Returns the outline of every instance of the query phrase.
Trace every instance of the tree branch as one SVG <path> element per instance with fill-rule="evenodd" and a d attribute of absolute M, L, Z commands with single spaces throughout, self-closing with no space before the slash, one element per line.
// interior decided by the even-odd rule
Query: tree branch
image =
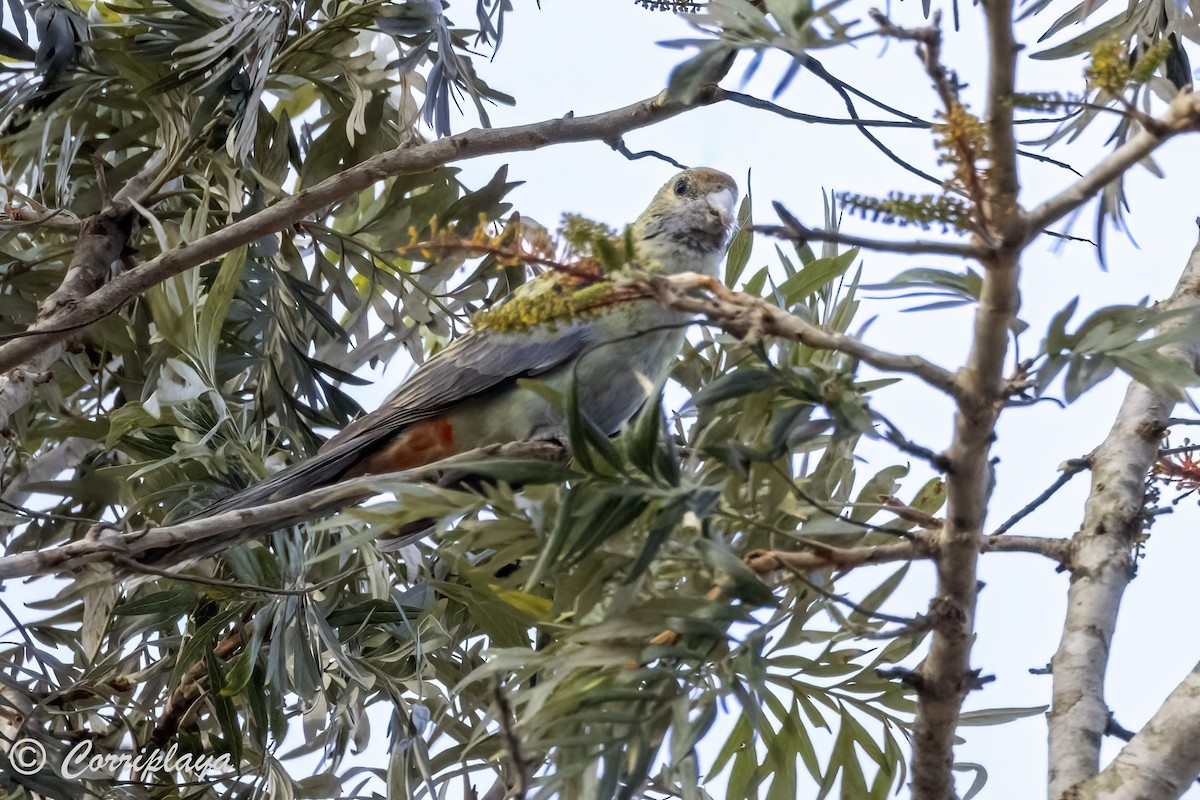
<path fill-rule="evenodd" d="M 520 739 L 516 730 L 516 719 L 504 689 L 501 677 L 498 673 L 493 675 L 493 694 L 497 707 L 500 734 L 508 753 L 515 780 L 509 795 L 515 800 L 525 800 L 532 782 L 535 766 L 524 757 Z"/>
<path fill-rule="evenodd" d="M 754 550 L 747 554 L 745 562 L 756 574 L 765 575 L 782 570 L 794 572 L 809 572 L 821 569 L 831 568 L 841 571 L 848 571 L 860 566 L 932 558 L 933 552 L 928 536 L 886 545 L 843 548 L 825 545 L 806 539 L 802 543 L 807 549 L 802 551 Z"/>
<path fill-rule="evenodd" d="M 1059 466 L 1060 473 L 1052 484 L 1035 498 L 1011 516 L 994 531 L 992 535 L 996 536 L 1004 534 L 1019 522 L 1046 502 L 1077 474 L 1089 468 L 1090 462 L 1088 457 L 1068 459 Z"/>
<path fill-rule="evenodd" d="M 1012 107 L 1016 54 L 1012 25 L 1013 0 L 989 0 L 983 5 L 988 40 L 988 72 L 986 120 L 988 169 L 981 174 L 973 161 L 984 154 L 966 150 L 959 153 L 968 195 L 980 206 L 987 229 L 976 237 L 980 247 L 990 240 L 1001 245 L 980 259 L 984 271 L 970 349 L 965 364 L 956 377 L 954 431 L 948 451 L 946 522 L 937 533 L 936 591 L 926 615 L 934 623 L 928 654 L 916 671 L 917 709 L 913 730 L 912 791 L 913 800 L 953 800 L 956 796 L 952 771 L 955 734 L 963 702 L 969 692 L 980 685 L 979 673 L 971 668 L 971 650 L 975 635 L 974 620 L 978 589 L 977 566 L 994 478 L 990 458 L 998 418 L 1006 400 L 1004 372 L 1010 326 L 1019 303 L 1019 266 L 1021 222 Z M 928 63 L 937 53 L 926 43 L 926 67 L 946 102 L 948 119 L 954 116 L 958 87 Z M 954 89 L 953 97 L 943 89 Z"/>
<path fill-rule="evenodd" d="M 84 456 L 98 445 L 94 440 L 77 437 L 69 437 L 33 457 L 23 464 L 20 471 L 0 495 L 0 512 L 24 505 L 29 496 L 35 491 L 32 487 L 40 483 L 52 480 L 66 469 L 76 467 Z M 0 541 L 6 541 L 14 526 L 0 524 Z"/>
<path fill-rule="evenodd" d="M 78 234 L 82 221 L 67 209 L 46 209 L 28 198 L 24 198 L 26 204 L 6 203 L 0 210 L 0 228 L 15 227 L 52 230 L 61 233 Z M 3 187 L 11 191 L 12 187 Z"/>
<path fill-rule="evenodd" d="M 929 532 L 918 532 L 913 539 L 886 545 L 841 548 L 802 538 L 797 542 L 807 549 L 796 551 L 768 550 L 755 550 L 746 555 L 745 562 L 757 574 L 764 575 L 781 570 L 806 572 L 829 568 L 844 572 L 858 567 L 886 563 L 937 558 L 937 538 Z M 1071 542 L 1061 538 L 1022 536 L 989 536 L 982 540 L 979 552 L 1017 552 L 1041 555 L 1061 564 L 1069 563 Z"/>
<path fill-rule="evenodd" d="M 1084 204 L 1106 186 L 1171 138 L 1182 133 L 1200 130 L 1200 96 L 1188 89 L 1184 89 L 1174 98 L 1163 117 L 1157 119 L 1158 124 L 1142 130 L 1112 152 L 1082 178 L 1029 212 L 1024 216 L 1025 234 L 1023 243 L 1027 243 L 1049 226 Z"/>
<path fill-rule="evenodd" d="M 350 479 L 279 501 L 131 533 L 121 533 L 110 527 L 97 526 L 85 539 L 54 548 L 0 557 L 0 581 L 12 578 L 74 571 L 89 563 L 108 562 L 120 565 L 127 559 L 159 566 L 177 565 L 185 561 L 206 557 L 264 531 L 275 530 L 356 504 L 398 482 L 422 482 L 435 480 L 448 470 L 464 469 L 470 461 L 500 458 L 532 458 L 540 460 L 562 460 L 566 453 L 562 446 L 552 442 L 529 441 L 479 448 L 414 469 L 394 473 Z"/>
<path fill-rule="evenodd" d="M 1134 381 L 1129 387 L 1109 435 L 1090 457 L 1092 481 L 1081 528 L 1074 536 L 1074 565 L 1061 644 L 1051 663 L 1053 677 L 1052 706 L 1049 716 L 1049 795 L 1052 800 L 1074 797 L 1075 787 L 1095 776 L 1099 768 L 1100 742 L 1109 717 L 1103 691 L 1110 646 L 1123 593 L 1133 574 L 1134 539 L 1143 531 L 1146 476 L 1156 459 L 1175 401 Z M 1194 249 L 1171 297 L 1162 305 L 1163 309 L 1200 308 L 1200 242 Z M 1160 348 L 1162 354 L 1182 358 L 1194 365 L 1200 357 L 1200 340 L 1173 341 Z M 1161 332 L 1188 324 L 1185 318 L 1176 316 L 1163 324 Z"/>
<path fill-rule="evenodd" d="M 955 379 L 953 373 L 918 356 L 893 354 L 876 349 L 851 336 L 824 330 L 759 298 L 727 288 L 719 280 L 695 273 L 681 273 L 669 276 L 655 275 L 648 278 L 644 285 L 653 296 L 670 308 L 702 314 L 727 332 L 752 341 L 763 335 L 771 335 L 794 340 L 813 348 L 840 352 L 860 360 L 882 371 L 912 374 L 933 387 L 951 394 L 955 392 Z M 707 291 L 711 297 L 698 297 L 686 293 L 698 288 Z"/>
<path fill-rule="evenodd" d="M 710 87 L 694 101 L 686 104 L 665 99 L 665 94 L 614 110 L 590 116 L 560 118 L 511 128 L 477 129 L 414 147 L 401 147 L 375 156 L 234 223 L 160 255 L 123 274 L 73 304 L 73 308 L 38 319 L 23 336 L 0 347 L 0 371 L 7 371 L 43 354 L 77 330 L 90 325 L 153 286 L 183 271 L 215 259 L 232 249 L 281 230 L 388 177 L 424 172 L 447 163 L 501 153 L 534 150 L 553 144 L 594 140 L 612 141 L 626 132 L 665 120 L 692 108 L 718 102 L 722 96 L 718 88 Z"/>
<path fill-rule="evenodd" d="M 141 171 L 130 180 L 100 212 L 84 220 L 79 226 L 79 235 L 70 264 L 59 287 L 42 302 L 37 318 L 30 329 L 59 326 L 73 317 L 80 304 L 108 281 L 112 266 L 122 255 L 129 242 L 137 212 L 133 204 L 142 200 L 169 160 L 169 153 L 163 149 L 151 157 Z M 0 366 L 0 386 L 0 429 L 4 428 L 12 414 L 28 403 L 37 385 L 49 376 L 51 367 L 62 354 L 76 326 L 72 326 L 12 363 Z M 19 340 L 0 347 L 0 354 L 9 347 L 24 344 Z"/>
<path fill-rule="evenodd" d="M 875 127 L 922 129 L 926 130 L 932 127 L 930 123 L 912 118 L 896 120 L 876 120 L 856 118 L 836 118 L 809 114 L 788 109 L 770 101 L 741 93 L 723 90 L 723 97 L 730 102 L 760 110 L 764 110 L 786 118 L 814 124 L 833 125 L 848 125 L 862 128 Z"/>
<path fill-rule="evenodd" d="M 1200 774 L 1200 663 L 1172 692 L 1144 728 L 1131 738 L 1114 760 L 1101 772 L 1076 787 L 1071 796 L 1075 800 L 1161 800 L 1180 797 Z"/>
<path fill-rule="evenodd" d="M 806 53 L 799 57 L 804 67 L 830 86 L 841 97 L 850 117 L 856 121 L 860 119 L 851 96 L 853 94 L 880 108 L 912 121 L 921 122 L 918 118 L 911 116 L 878 101 L 829 73 L 819 61 Z M 871 143 L 890 160 L 907 171 L 937 186 L 942 186 L 943 181 L 923 171 L 906 161 L 888 147 L 865 125 L 857 125 L 857 130 Z"/>

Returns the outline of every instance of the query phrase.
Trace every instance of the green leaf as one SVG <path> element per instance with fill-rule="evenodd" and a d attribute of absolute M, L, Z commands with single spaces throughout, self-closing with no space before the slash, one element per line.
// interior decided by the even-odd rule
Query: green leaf
<path fill-rule="evenodd" d="M 732 46 L 719 42 L 706 42 L 700 45 L 698 53 L 680 64 L 673 69 L 669 78 L 667 93 L 670 100 L 685 103 L 693 102 L 697 98 L 704 87 L 719 81 L 727 69 L 727 62 L 736 51 Z"/>
<path fill-rule="evenodd" d="M 1015 720 L 1044 714 L 1050 707 L 1047 705 L 1028 707 L 1006 707 L 963 712 L 959 716 L 959 725 L 970 726 L 986 726 L 1004 724 Z"/>
<path fill-rule="evenodd" d="M 873 618 L 867 613 L 877 611 L 897 589 L 909 570 L 910 564 L 906 563 L 893 573 L 858 603 L 861 610 L 855 610 L 850 616 L 851 620 L 859 625 L 871 622 Z"/>
<path fill-rule="evenodd" d="M 852 264 L 859 252 L 857 248 L 852 248 L 835 257 L 818 259 L 807 264 L 797 273 L 782 283 L 778 290 L 784 300 L 785 307 L 794 306 L 820 290 L 844 274 Z"/>
<path fill-rule="evenodd" d="M 246 649 L 236 656 L 225 678 L 226 682 L 220 693 L 223 697 L 236 697 L 246 688 L 250 681 L 255 664 L 257 653 Z"/>
<path fill-rule="evenodd" d="M 226 744 L 235 763 L 239 763 L 242 756 L 242 745 L 243 737 L 236 710 L 231 700 L 224 693 L 225 681 L 218 661 L 212 648 L 206 648 L 204 652 L 204 661 L 209 679 L 209 691 L 208 696 Z"/>
<path fill-rule="evenodd" d="M 192 588 L 181 588 L 150 593 L 133 600 L 126 601 L 116 605 L 113 610 L 114 615 L 136 616 L 141 615 L 163 614 L 169 616 L 175 616 L 183 613 L 192 608 L 197 600 L 197 593 Z"/>
<path fill-rule="evenodd" d="M 1108 377 L 1115 368 L 1115 364 L 1110 358 L 1100 355 L 1074 357 L 1070 361 L 1064 384 L 1064 395 L 1067 403 L 1071 403 L 1094 386 Z"/>
<path fill-rule="evenodd" d="M 748 192 L 741 204 L 738 212 L 737 231 L 732 238 L 728 250 L 726 262 L 724 284 L 732 288 L 736 286 L 749 262 L 752 252 L 754 237 L 751 228 L 753 224 L 752 217 L 752 195 Z"/>
<path fill-rule="evenodd" d="M 909 467 L 902 465 L 894 465 L 881 470 L 864 485 L 848 515 L 853 522 L 866 522 L 880 511 L 881 497 L 885 495 L 894 495 L 898 488 L 898 481 L 909 473 Z"/>
<path fill-rule="evenodd" d="M 770 588 L 739 558 L 722 545 L 707 539 L 700 539 L 695 543 L 706 564 L 716 573 L 719 584 L 727 595 L 746 603 L 758 606 L 775 606 L 778 602 Z"/>
<path fill-rule="evenodd" d="M 631 568 L 626 578 L 626 583 L 631 583 L 643 574 L 683 518 L 689 504 L 687 496 L 678 496 L 660 508 L 654 516 L 644 544 L 637 560 Z"/>
<path fill-rule="evenodd" d="M 371 599 L 349 606 L 331 611 L 326 618 L 326 623 L 332 627 L 360 627 L 369 625 L 407 624 L 414 615 L 420 613 L 421 609 L 412 609 L 412 613 L 406 613 L 391 600 Z"/>
<path fill-rule="evenodd" d="M 497 458 L 462 461 L 453 463 L 453 471 L 486 477 L 506 482 L 514 486 L 525 486 L 564 482 L 579 474 L 566 465 L 534 458 Z"/>
<path fill-rule="evenodd" d="M 946 501 L 946 494 L 945 481 L 940 477 L 935 476 L 925 483 L 918 491 L 908 506 L 930 515 L 936 514 L 944 505 Z"/>
<path fill-rule="evenodd" d="M 955 762 L 951 768 L 955 771 L 966 772 L 970 772 L 974 773 L 974 777 L 970 786 L 963 796 L 963 800 L 971 800 L 979 794 L 986 783 L 987 777 L 987 771 L 982 765 L 970 762 Z"/>
<path fill-rule="evenodd" d="M 1197 383 L 1198 377 L 1192 365 L 1181 358 L 1175 358 L 1155 352 L 1147 352 L 1130 356 L 1114 353 L 1110 356 L 1111 363 L 1124 371 L 1136 380 L 1156 392 L 1178 401 L 1184 400 L 1185 395 L 1184 389 Z"/>
<path fill-rule="evenodd" d="M 1047 331 L 1041 350 L 1048 355 L 1055 355 L 1069 347 L 1070 338 L 1066 332 L 1066 325 L 1077 309 L 1080 298 L 1076 296 L 1062 309 L 1053 317 Z"/>
<path fill-rule="evenodd" d="M 240 284 L 245 267 L 248 250 L 247 246 L 243 245 L 230 251 L 222 258 L 220 267 L 210 289 L 204 296 L 200 313 L 198 337 L 201 350 L 199 354 L 204 360 L 209 379 L 214 381 L 219 346 L 225 321 L 232 301 Z"/>
<path fill-rule="evenodd" d="M 663 415 L 662 400 L 662 389 L 660 385 L 650 396 L 635 419 L 632 427 L 625 437 L 626 449 L 630 462 L 644 473 L 651 475 L 656 474 L 656 454 L 659 447 L 659 437 Z"/>
<path fill-rule="evenodd" d="M 784 386 L 777 374 L 772 371 L 758 368 L 745 367 L 725 375 L 711 382 L 698 392 L 694 398 L 698 406 L 711 405 L 757 392 L 772 389 L 780 389 Z"/>

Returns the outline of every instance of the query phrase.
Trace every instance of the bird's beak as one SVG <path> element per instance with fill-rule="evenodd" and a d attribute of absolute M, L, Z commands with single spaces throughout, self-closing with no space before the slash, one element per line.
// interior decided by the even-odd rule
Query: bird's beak
<path fill-rule="evenodd" d="M 729 188 L 724 188 L 718 191 L 711 192 L 706 195 L 706 200 L 709 206 L 720 218 L 724 226 L 728 226 L 733 223 L 736 199 L 733 190 Z"/>

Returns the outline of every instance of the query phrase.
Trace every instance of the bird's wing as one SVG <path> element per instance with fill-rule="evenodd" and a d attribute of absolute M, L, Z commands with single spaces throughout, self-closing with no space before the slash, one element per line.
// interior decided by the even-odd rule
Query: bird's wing
<path fill-rule="evenodd" d="M 520 378 L 534 376 L 573 359 L 585 349 L 592 322 L 564 320 L 551 329 L 541 326 L 522 331 L 475 330 L 460 338 L 420 367 L 379 409 L 353 421 L 324 444 L 317 455 L 290 466 L 254 486 L 228 496 L 203 509 L 197 516 L 205 516 L 287 498 L 335 481 L 407 427 Z"/>
<path fill-rule="evenodd" d="M 604 273 L 571 273 L 547 272 L 524 284 L 488 313 L 505 315 L 506 322 L 476 320 L 476 327 L 429 360 L 395 391 L 379 409 L 351 422 L 324 445 L 321 452 L 328 452 L 381 430 L 389 437 L 406 426 L 432 416 L 502 384 L 544 372 L 582 353 L 595 319 L 586 315 L 575 315 L 554 306 L 554 300 L 606 281 Z"/>
<path fill-rule="evenodd" d="M 528 331 L 504 332 L 476 330 L 461 337 L 422 366 L 387 399 L 381 408 L 353 421 L 327 441 L 321 452 L 331 452 L 364 437 L 373 437 L 380 431 L 389 437 L 411 424 L 428 418 L 497 387 L 520 378 L 536 376 L 578 356 L 586 346 L 590 323 L 559 323 L 553 333 L 541 327 Z"/>

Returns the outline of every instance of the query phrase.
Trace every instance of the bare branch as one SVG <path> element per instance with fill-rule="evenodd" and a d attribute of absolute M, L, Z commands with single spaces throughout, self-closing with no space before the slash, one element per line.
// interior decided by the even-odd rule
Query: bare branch
<path fill-rule="evenodd" d="M 1200 97 L 1186 87 L 1174 98 L 1163 117 L 1156 119 L 1157 124 L 1142 130 L 1112 152 L 1082 178 L 1029 212 L 1024 216 L 1025 234 L 1023 243 L 1027 243 L 1046 228 L 1081 206 L 1134 165 L 1149 155 L 1166 141 L 1178 134 L 1200 130 Z"/>
<path fill-rule="evenodd" d="M 927 616 L 934 621 L 929 652 L 917 671 L 917 711 L 913 731 L 912 783 L 914 800 L 952 800 L 956 797 L 951 769 L 956 729 L 966 695 L 980 685 L 979 672 L 971 668 L 971 650 L 975 635 L 974 620 L 978 589 L 977 564 L 983 541 L 983 528 L 994 482 L 990 453 L 996 437 L 996 424 L 1006 399 L 1005 367 L 1010 326 L 1019 303 L 1019 247 L 1002 247 L 980 259 L 984 271 L 970 348 L 964 368 L 957 374 L 957 405 L 952 442 L 946 453 L 951 466 L 946 475 L 946 522 L 937 534 L 937 585 Z M 989 47 L 986 121 L 989 165 L 983 176 L 974 165 L 974 153 L 960 152 L 965 180 L 983 179 L 982 198 L 977 187 L 967 185 L 968 194 L 980 205 L 989 238 L 1008 245 L 1021 234 L 1013 111 L 1009 100 L 1013 96 L 1016 47 L 1013 35 L 1012 0 L 991 0 L 983 5 Z"/>
<path fill-rule="evenodd" d="M 79 235 L 71 261 L 60 286 L 42 302 L 37 318 L 31 328 L 53 327 L 73 317 L 77 305 L 108 281 L 113 264 L 119 259 L 128 244 L 136 214 L 134 203 L 143 199 L 169 160 L 169 153 L 163 150 L 151 157 L 141 171 L 128 182 L 100 212 L 84 220 L 79 226 Z M 28 403 L 40 379 L 51 374 L 50 369 L 65 349 L 67 339 L 76 328 L 72 326 L 55 338 L 28 352 L 27 357 L 0 367 L 0 392 L 0 428 L 6 427 L 10 415 Z M 23 343 L 15 341 L 0 347 L 0 352 Z"/>
<path fill-rule="evenodd" d="M 54 479 L 65 470 L 77 466 L 82 458 L 96 445 L 95 441 L 77 437 L 69 437 L 33 457 L 23 464 L 20 471 L 8 486 L 0 494 L 0 511 L 14 510 L 22 506 L 33 492 L 31 486 Z M 0 525 L 0 541 L 5 541 L 14 526 Z"/>
<path fill-rule="evenodd" d="M 516 719 L 506 694 L 499 674 L 494 674 L 493 679 L 493 695 L 497 706 L 500 732 L 502 738 L 508 751 L 509 758 L 517 781 L 512 788 L 510 796 L 516 800 L 525 800 L 531 784 L 534 770 L 532 765 L 523 755 L 523 751 L 516 729 Z"/>
<path fill-rule="evenodd" d="M 861 119 L 850 96 L 853 94 L 882 109 L 915 122 L 920 122 L 921 120 L 884 104 L 866 95 L 859 90 L 832 75 L 824 67 L 817 59 L 805 54 L 799 59 L 807 69 L 834 89 L 842 99 L 850 117 L 857 121 Z M 941 188 L 943 181 L 925 172 L 906 161 L 888 147 L 865 125 L 857 125 L 857 130 L 890 160 L 907 171 Z"/>
<path fill-rule="evenodd" d="M 37 321 L 23 336 L 0 347 L 0 371 L 7 371 L 43 353 L 75 332 L 119 308 L 123 303 L 168 278 L 220 256 L 234 248 L 287 228 L 305 217 L 392 176 L 419 173 L 447 163 L 501 153 L 538 149 L 552 144 L 594 140 L 609 141 L 629 131 L 659 122 L 698 106 L 707 105 L 722 99 L 719 89 L 711 87 L 690 104 L 666 100 L 665 94 L 601 114 L 579 117 L 565 117 L 511 128 L 477 129 L 415 147 L 406 146 L 382 153 L 243 219 L 165 253 L 121 275 L 71 306 Z"/>
<path fill-rule="evenodd" d="M 1002 242 L 1009 243 L 1021 227 L 1017 204 L 1019 189 L 1017 167 L 1018 149 L 1014 124 L 1014 107 L 1011 101 L 1016 92 L 1016 71 L 1018 47 L 1013 30 L 1013 0 L 990 0 L 984 7 L 989 65 L 985 119 L 989 152 L 985 217 L 992 223 Z"/>
<path fill-rule="evenodd" d="M 1100 773 L 1073 788 L 1071 795 L 1072 800 L 1164 800 L 1179 798 L 1200 774 L 1200 663 L 1172 692 L 1144 728 L 1131 738 L 1114 760 Z M 1113 726 L 1110 718 L 1108 730 Z"/>
<path fill-rule="evenodd" d="M 168 699 L 161 715 L 156 721 L 150 739 L 160 747 L 164 747 L 178 735 L 181 723 L 196 704 L 207 691 L 208 673 L 204 660 L 198 660 L 189 667 L 181 678 L 179 683 Z M 226 634 L 213 649 L 213 656 L 220 661 L 226 661 L 238 652 L 246 642 L 240 627 Z"/>
<path fill-rule="evenodd" d="M 80 231 L 81 221 L 71 211 L 63 209 L 53 210 L 31 205 L 19 205 L 12 202 L 0 208 L 0 224 L 4 227 L 38 228 L 51 230 L 61 233 L 75 234 Z"/>
<path fill-rule="evenodd" d="M 970 244 L 917 239 L 905 241 L 895 241 L 881 240 L 833 231 L 809 228 L 803 224 L 777 201 L 774 206 L 785 226 L 752 226 L 755 232 L 804 244 L 809 241 L 829 242 L 881 252 L 909 254 L 943 255 L 956 257 L 978 259 L 987 253 L 986 249 Z"/>
<path fill-rule="evenodd" d="M 836 118 L 809 114 L 788 109 L 770 101 L 733 91 L 723 90 L 723 97 L 730 102 L 756 109 L 767 111 L 785 118 L 814 124 L 833 125 L 847 125 L 859 127 L 876 127 L 918 129 L 928 129 L 932 127 L 930 123 L 918 119 L 884 120 L 877 120 L 854 118 Z"/>
<path fill-rule="evenodd" d="M 695 273 L 683 273 L 669 276 L 651 276 L 645 284 L 653 295 L 667 307 L 702 314 L 728 332 L 751 341 L 765 334 L 794 340 L 817 349 L 840 352 L 860 360 L 882 371 L 912 374 L 933 387 L 950 394 L 955 393 L 955 378 L 953 373 L 918 356 L 893 354 L 876 349 L 851 336 L 822 329 L 759 298 L 729 289 L 716 279 Z M 687 291 L 698 288 L 705 290 L 712 296 L 706 298 L 689 295 Z"/>
<path fill-rule="evenodd" d="M 847 571 L 860 566 L 932 558 L 933 551 L 927 538 L 917 538 L 908 541 L 869 547 L 841 548 L 824 545 L 808 540 L 800 542 L 809 549 L 804 551 L 756 550 L 746 555 L 746 563 L 756 574 L 763 575 L 782 570 L 793 572 L 807 572 L 828 568 Z"/>
<path fill-rule="evenodd" d="M 985 538 L 980 549 L 980 553 L 1000 552 L 1038 554 L 1051 559 L 1062 565 L 1069 565 L 1071 561 L 1071 541 L 1064 538 L 1028 536 L 993 535 Z"/>
<path fill-rule="evenodd" d="M 886 545 L 839 548 L 802 537 L 796 541 L 807 549 L 799 551 L 756 550 L 746 555 L 746 563 L 756 574 L 763 575 L 783 569 L 804 572 L 828 568 L 845 572 L 861 566 L 935 558 L 937 554 L 937 541 L 930 532 L 918 532 L 911 540 Z M 1021 536 L 992 537 L 982 539 L 979 552 L 1017 552 L 1041 555 L 1061 564 L 1068 563 L 1070 556 L 1070 540 L 1060 538 Z"/>
<path fill-rule="evenodd" d="M 1101 741 L 1110 714 L 1104 698 L 1104 683 L 1112 638 L 1123 593 L 1133 574 L 1133 552 L 1136 538 L 1144 528 L 1145 477 L 1157 458 L 1175 400 L 1134 381 L 1129 387 L 1114 424 L 1104 442 L 1091 454 L 1092 482 L 1081 528 L 1074 536 L 1073 579 L 1069 588 L 1066 618 L 1060 646 L 1052 660 L 1053 692 L 1049 723 L 1050 799 L 1074 797 L 1078 787 L 1098 773 Z M 1171 297 L 1161 306 L 1165 309 L 1200 307 L 1200 244 L 1196 245 Z M 1182 340 L 1164 345 L 1160 352 L 1195 364 L 1200 357 L 1200 340 Z M 1164 322 L 1163 331 L 1188 323 L 1181 316 Z"/>
<path fill-rule="evenodd" d="M 473 450 L 414 469 L 389 474 L 350 479 L 284 500 L 132 533 L 121 533 L 110 527 L 98 526 L 83 540 L 44 550 L 0 557 L 0 581 L 11 578 L 70 572 L 90 563 L 105 562 L 121 564 L 125 558 L 161 566 L 209 556 L 258 532 L 277 529 L 351 506 L 387 488 L 396 482 L 424 482 L 438 479 L 447 470 L 459 468 L 472 461 L 491 458 L 535 458 L 541 460 L 562 460 L 566 452 L 561 445 L 549 442 L 517 442 Z"/>
<path fill-rule="evenodd" d="M 1090 462 L 1088 457 L 1068 459 L 1059 466 L 1060 473 L 1053 483 L 1033 500 L 1015 513 L 995 530 L 992 535 L 996 536 L 1004 534 L 1022 520 L 1050 499 L 1055 493 L 1069 482 L 1076 474 L 1089 468 Z"/>

